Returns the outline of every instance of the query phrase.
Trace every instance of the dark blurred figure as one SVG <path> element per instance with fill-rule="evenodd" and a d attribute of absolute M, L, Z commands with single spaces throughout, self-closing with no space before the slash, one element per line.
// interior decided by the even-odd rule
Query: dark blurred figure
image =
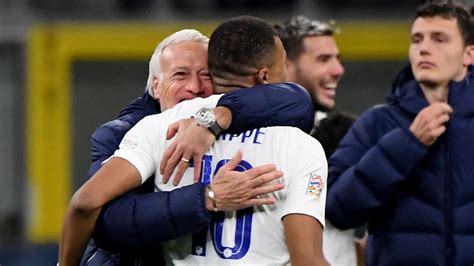
<path fill-rule="evenodd" d="M 323 239 L 326 254 L 325 255 L 330 262 L 337 265 L 341 264 L 348 265 L 356 265 L 361 266 L 365 265 L 364 258 L 364 253 L 366 242 L 366 226 L 362 226 L 353 230 L 339 231 L 329 223 L 327 223 L 328 228 L 325 232 L 325 239 Z M 337 148 L 340 142 L 352 125 L 356 120 L 356 116 L 352 114 L 348 113 L 335 112 L 322 119 L 311 135 L 320 142 L 328 159 Z M 352 241 L 352 232 L 354 236 L 354 241 Z M 344 238 L 344 242 L 340 240 Z M 356 256 L 354 259 L 354 252 Z"/>
<path fill-rule="evenodd" d="M 314 133 L 310 134 L 314 137 L 321 143 L 328 159 L 337 148 L 340 142 L 356 119 L 356 116 L 348 113 L 334 113 L 321 120 L 319 125 Z"/>

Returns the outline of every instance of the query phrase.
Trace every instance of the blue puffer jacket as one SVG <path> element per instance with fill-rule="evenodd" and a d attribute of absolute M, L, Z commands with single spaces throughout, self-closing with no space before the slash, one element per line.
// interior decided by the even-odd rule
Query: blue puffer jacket
<path fill-rule="evenodd" d="M 187 186 L 168 192 L 148 193 L 153 191 L 154 178 L 149 178 L 147 182 L 140 187 L 118 198 L 104 206 L 97 221 L 94 236 L 95 243 L 91 241 L 82 259 L 82 265 L 160 265 L 162 261 L 160 242 L 186 235 L 201 229 L 210 222 L 210 215 L 205 208 L 204 194 L 204 186 L 199 183 Z M 300 86 L 292 83 L 282 83 L 257 86 L 253 88 L 231 92 L 222 96 L 217 105 L 227 107 L 232 110 L 233 118 L 230 132 L 237 133 L 256 127 L 282 125 L 298 127 L 307 132 L 312 129 L 314 111 L 311 99 L 306 90 Z M 108 122 L 96 129 L 92 136 L 92 154 L 93 162 L 88 173 L 89 178 L 100 168 L 102 162 L 114 153 L 126 132 L 145 116 L 158 113 L 160 109 L 159 104 L 151 97 L 145 93 L 142 97 L 138 98 L 122 110 L 116 120 Z M 116 252 L 121 254 L 112 254 Z"/>
<path fill-rule="evenodd" d="M 359 118 L 342 141 L 338 149 L 329 160 L 329 185 L 326 214 L 331 223 L 342 229 L 359 226 L 368 221 L 369 233 L 369 240 L 366 252 L 367 265 L 473 265 L 474 260 L 474 80 L 471 68 L 465 80 L 449 83 L 449 95 L 448 102 L 454 110 L 447 125 L 447 131 L 428 149 L 408 129 L 417 114 L 429 105 L 408 66 L 397 77 L 386 105 L 371 108 Z"/>

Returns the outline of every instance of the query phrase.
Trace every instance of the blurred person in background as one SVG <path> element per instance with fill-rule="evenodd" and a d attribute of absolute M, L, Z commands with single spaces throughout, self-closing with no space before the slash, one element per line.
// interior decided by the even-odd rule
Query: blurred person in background
<path fill-rule="evenodd" d="M 366 239 L 366 226 L 361 226 L 360 228 L 356 228 L 354 232 L 351 230 L 344 234 L 339 230 L 332 228 L 325 231 L 323 242 L 325 245 L 327 255 L 326 256 L 333 261 L 333 265 L 356 265 L 360 266 L 365 265 L 364 260 L 364 250 Z M 338 147 L 340 142 L 351 126 L 356 120 L 356 116 L 348 113 L 334 112 L 321 120 L 316 131 L 310 134 L 320 142 L 328 159 Z M 355 261 L 353 255 L 353 249 L 354 247 L 356 256 Z M 329 182 L 328 186 L 332 185 Z"/>
<path fill-rule="evenodd" d="M 322 137 L 316 133 L 318 129 L 319 122 L 326 117 L 331 110 L 335 107 L 335 101 L 337 86 L 344 73 L 344 68 L 341 63 L 339 57 L 339 50 L 333 35 L 337 32 L 331 24 L 309 19 L 305 16 L 297 15 L 274 25 L 275 30 L 278 32 L 287 53 L 287 58 L 288 80 L 301 85 L 309 92 L 312 98 L 316 113 L 315 114 L 314 127 L 310 134 Z M 335 265 L 357 265 L 356 244 L 354 241 L 354 230 L 352 229 L 342 231 L 335 228 L 330 223 L 326 223 L 326 228 L 324 232 L 323 245 L 325 255 L 329 263 Z M 330 154 L 325 154 L 328 158 Z"/>
<path fill-rule="evenodd" d="M 260 54 L 255 54 L 255 60 L 246 60 L 247 63 L 242 65 L 232 63 L 232 61 L 227 61 L 223 57 L 224 63 L 214 62 L 214 65 L 218 66 L 214 73 L 224 74 L 222 75 L 213 74 L 213 83 L 220 92 L 224 92 L 243 87 L 250 87 L 258 83 L 271 83 L 269 82 L 284 80 L 286 76 L 285 63 L 285 53 L 280 41 L 269 25 L 262 21 L 247 17 L 233 20 L 234 24 L 229 22 L 228 28 L 220 33 L 223 38 L 230 38 L 225 33 L 233 29 L 239 31 L 248 23 L 252 29 L 244 32 L 250 32 L 250 36 L 253 36 L 253 40 L 259 40 L 257 43 L 261 42 L 267 39 L 274 43 L 272 52 L 268 51 L 268 56 L 260 56 L 264 53 L 267 54 L 266 48 L 262 50 L 258 47 L 266 47 L 257 45 L 257 50 L 251 45 L 243 51 L 254 51 Z M 135 164 L 136 168 L 122 159 L 113 157 L 91 179 L 74 196 L 72 202 L 83 201 L 79 205 L 84 203 L 83 208 L 79 208 L 81 212 L 85 211 L 91 206 L 101 206 L 104 202 L 108 201 L 109 197 L 114 197 L 122 192 L 113 192 L 118 188 L 124 192 L 129 189 L 123 188 L 130 185 L 136 186 L 136 182 L 128 183 L 136 178 L 124 178 L 135 176 L 139 179 L 141 174 L 143 180 L 149 177 L 151 173 L 155 171 L 159 161 L 148 163 L 147 167 L 152 172 L 144 171 L 137 171 L 137 169 L 142 169 L 147 164 Z M 298 219 L 290 213 L 284 217 L 285 227 L 296 227 L 300 228 L 305 225 L 306 230 L 299 230 L 289 229 L 292 233 L 287 235 L 287 241 L 292 243 L 290 247 L 291 258 L 295 257 L 295 262 L 299 260 L 303 261 L 314 261 L 324 262 L 322 255 L 322 250 L 318 252 L 318 242 L 321 243 L 321 226 L 314 218 L 309 218 L 305 215 L 297 215 Z M 134 138 L 134 134 L 157 134 L 156 130 L 142 130 L 144 126 L 148 127 L 159 128 L 165 131 L 160 134 L 161 137 L 166 136 L 166 126 L 162 123 L 156 123 L 155 118 L 159 118 L 162 116 L 155 116 L 143 120 L 125 136 L 125 137 L 116 156 L 121 154 L 120 150 L 127 150 L 132 153 L 137 152 L 137 149 L 144 149 L 152 153 L 159 152 L 152 148 L 152 143 L 156 143 L 156 137 Z M 63 237 L 63 241 L 72 242 L 77 248 L 78 244 L 74 243 L 74 239 L 80 238 L 80 234 L 87 234 L 87 232 L 75 230 L 74 228 L 83 228 L 84 219 L 70 211 L 65 221 L 65 227 Z M 319 215 L 324 215 L 325 190 L 318 193 L 317 197 L 319 203 L 315 203 L 316 198 L 309 197 L 307 202 L 312 202 L 310 210 L 310 213 L 318 213 L 320 223 L 324 225 L 324 219 Z M 319 160 L 309 164 L 323 177 L 325 177 L 324 171 L 326 163 L 324 155 L 321 149 L 320 156 L 308 156 L 308 160 Z M 233 210 L 222 205 L 221 202 L 212 196 L 208 196 L 212 199 L 212 204 L 215 209 Z M 300 183 L 302 191 L 306 191 L 307 181 L 305 178 L 306 171 L 300 175 L 294 176 L 306 181 Z M 270 33 L 269 37 L 263 38 L 263 34 L 257 26 L 262 24 L 267 26 L 266 34 Z M 173 110 L 183 110 L 186 103 L 182 103 L 180 109 L 173 109 L 164 113 L 162 117 L 173 116 Z M 285 87 L 289 86 L 294 87 L 298 85 L 285 83 L 283 84 L 277 84 L 271 86 Z M 133 156 L 124 158 L 135 163 L 140 157 Z M 248 43 L 238 41 L 236 51 L 242 53 L 238 45 L 245 45 Z M 297 249 L 298 244 L 302 242 L 302 239 L 308 240 L 308 243 Z M 209 195 L 214 189 L 212 184 L 206 187 Z M 234 60 L 238 60 L 234 53 L 227 55 Z M 218 98 L 207 98 L 206 101 L 214 101 L 214 106 Z M 220 45 L 219 49 L 228 51 L 229 47 Z M 110 179 L 111 176 L 117 176 L 118 183 Z M 297 193 L 292 195 L 304 198 L 304 194 Z M 72 254 L 62 254 L 61 258 L 64 262 L 64 258 Z M 158 184 L 166 185 L 160 180 L 154 180 Z M 164 228 L 154 228 L 152 226 L 149 230 L 161 230 Z M 273 254 L 266 259 L 274 258 L 273 250 L 268 250 Z M 217 59 L 221 59 L 221 53 L 217 51 Z M 160 156 L 155 154 L 151 156 L 157 160 Z M 299 250 L 307 250 L 312 252 L 296 252 Z M 300 204 L 299 205 L 298 214 L 302 211 Z M 285 241 L 281 241 L 282 245 L 286 248 Z M 285 206 L 286 212 L 292 209 Z M 249 141 L 250 145 L 255 145 L 255 142 Z M 281 142 L 275 142 L 275 145 L 281 145 Z M 72 209 L 77 205 L 71 203 Z M 190 161 L 181 159 L 187 164 Z M 203 98 L 196 102 L 204 102 Z M 271 233 L 272 237 L 275 233 L 272 229 Z M 263 249 L 267 250 L 267 245 L 264 245 Z M 151 141 L 150 145 L 143 143 Z M 323 206 L 318 208 L 313 208 L 318 205 Z M 255 89 L 251 87 L 248 92 Z M 232 68 L 237 66 L 237 71 Z M 94 218 L 89 215 L 89 220 Z M 305 221 L 300 221 L 300 216 Z M 255 248 L 260 248 L 255 243 Z M 269 90 L 268 86 L 262 86 Z M 314 147 L 308 150 L 314 151 Z M 316 241 L 316 239 L 319 235 L 319 241 Z M 255 68 L 259 70 L 254 73 Z M 318 162 L 323 163 L 321 167 Z M 222 40 L 218 39 L 217 44 Z M 100 191 L 93 191 L 98 188 Z M 253 256 L 248 256 L 247 259 L 251 258 Z M 301 87 L 300 91 L 305 91 Z M 196 118 L 201 117 L 196 114 Z M 303 134 L 300 130 L 298 134 Z M 268 238 L 273 241 L 273 237 Z M 306 255 L 311 253 L 311 257 Z M 127 166 L 129 169 L 122 168 Z M 231 38 L 236 35 L 230 35 Z M 293 173 L 294 170 L 288 171 Z M 280 221 L 281 217 L 276 220 Z M 279 233 L 280 237 L 283 232 Z M 95 211 L 92 207 L 91 211 Z M 152 232 L 148 231 L 149 235 Z M 235 27 L 232 26 L 237 23 Z M 252 65 L 254 62 L 256 66 Z M 294 241 L 298 239 L 301 241 Z"/>
<path fill-rule="evenodd" d="M 386 104 L 373 107 L 363 114 L 353 125 L 330 160 L 327 219 L 340 228 L 350 228 L 368 222 L 369 237 L 365 255 L 367 265 L 471 265 L 474 260 L 472 249 L 474 245 L 474 183 L 472 179 L 474 171 L 474 104 L 474 77 L 472 65 L 473 21 L 469 10 L 460 3 L 453 1 L 425 2 L 418 7 L 411 29 L 409 53 L 410 65 L 401 70 L 394 82 Z"/>
<path fill-rule="evenodd" d="M 147 245 L 148 241 L 152 241 L 155 246 L 162 241 L 191 233 L 207 225 L 211 219 L 205 208 L 204 186 L 200 184 L 191 185 L 177 190 L 171 193 L 156 193 L 144 195 L 153 191 L 153 177 L 151 181 L 146 183 L 104 207 L 100 214 L 96 230 L 96 235 L 104 234 L 110 237 L 99 238 L 99 243 L 90 242 L 83 259 L 83 264 L 91 265 L 109 262 L 126 264 L 138 261 L 145 265 L 147 258 L 136 254 L 145 254 L 141 248 Z M 102 162 L 113 154 L 126 132 L 143 117 L 163 111 L 186 99 L 208 96 L 213 92 L 207 67 L 207 37 L 194 30 L 183 30 L 171 35 L 159 44 L 150 61 L 150 70 L 145 94 L 135 100 L 121 111 L 117 119 L 100 126 L 92 135 L 92 152 L 93 162 L 88 173 L 89 178 L 101 167 Z M 274 91 L 279 95 L 271 97 L 274 101 L 264 105 L 258 110 L 239 107 L 248 105 L 247 96 L 242 98 L 238 92 L 224 97 L 220 101 L 231 109 L 244 111 L 232 112 L 237 119 L 242 118 L 235 126 L 235 132 L 239 132 L 239 124 L 247 128 L 245 115 L 252 115 L 254 123 L 279 123 L 293 125 L 299 125 L 308 131 L 310 124 L 307 118 L 301 97 L 307 96 L 300 92 L 300 98 L 292 97 L 293 104 L 287 105 L 282 108 L 277 99 L 288 99 L 285 93 L 295 96 L 294 91 L 285 91 L 280 88 Z M 218 199 L 223 206 L 235 202 L 241 202 L 235 209 L 266 202 L 254 198 L 258 193 L 258 187 L 250 188 L 240 193 L 235 192 L 236 183 L 260 175 L 256 180 L 275 173 L 274 169 L 257 167 L 248 173 L 228 173 L 215 188 L 227 197 Z M 157 234 L 151 235 L 137 227 L 143 220 L 154 221 L 163 228 Z M 290 113 L 276 116 L 271 113 L 264 113 L 260 110 L 273 110 L 277 113 L 288 107 Z M 170 211 L 166 201 L 171 202 L 170 206 L 179 205 L 179 211 Z M 137 206 L 157 206 L 152 213 Z M 153 252 L 154 263 L 158 257 L 156 248 Z M 218 113 L 219 108 L 215 108 L 218 119 L 225 118 Z M 257 118 L 261 113 L 262 119 Z"/>
<path fill-rule="evenodd" d="M 339 50 L 333 35 L 338 31 L 331 24 L 309 19 L 305 16 L 297 15 L 274 25 L 275 30 L 278 32 L 287 53 L 287 58 L 288 80 L 301 85 L 309 92 L 313 100 L 316 112 L 314 125 L 317 125 L 322 118 L 326 117 L 327 113 L 334 109 L 337 86 L 344 73 L 344 68 L 341 63 L 339 57 Z"/>
<path fill-rule="evenodd" d="M 310 135 L 315 138 L 320 142 L 324 150 L 328 159 L 332 155 L 337 148 L 340 142 L 354 122 L 356 121 L 356 116 L 348 113 L 335 112 L 330 114 L 325 118 L 322 119 L 318 127 L 318 130 Z"/>

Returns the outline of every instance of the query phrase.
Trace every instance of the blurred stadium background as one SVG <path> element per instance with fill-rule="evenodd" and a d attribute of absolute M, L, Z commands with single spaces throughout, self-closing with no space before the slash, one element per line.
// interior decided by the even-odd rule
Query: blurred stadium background
<path fill-rule="evenodd" d="M 52 265 L 56 263 L 57 243 L 64 210 L 71 195 L 83 182 L 89 163 L 89 136 L 98 125 L 113 118 L 123 106 L 143 92 L 148 71 L 148 61 L 156 44 L 166 35 L 183 28 L 197 28 L 208 35 L 217 23 L 232 16 L 247 14 L 259 16 L 272 23 L 299 13 L 318 20 L 334 19 L 342 34 L 336 35 L 346 73 L 338 89 L 338 109 L 359 114 L 371 105 L 382 102 L 398 69 L 407 62 L 408 32 L 415 6 L 422 1 L 411 0 L 168 0 L 0 0 L 0 135 L 0 245 L 0 265 Z M 472 0 L 464 3 L 473 5 Z"/>

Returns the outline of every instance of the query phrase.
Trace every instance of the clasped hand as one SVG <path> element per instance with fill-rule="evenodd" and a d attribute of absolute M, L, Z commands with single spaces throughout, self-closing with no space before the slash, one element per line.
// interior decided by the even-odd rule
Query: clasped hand
<path fill-rule="evenodd" d="M 219 210 L 235 210 L 248 207 L 275 203 L 276 199 L 271 196 L 265 196 L 271 193 L 283 189 L 284 184 L 278 181 L 284 174 L 277 170 L 275 165 L 268 165 L 258 166 L 243 172 L 234 171 L 235 167 L 239 164 L 242 159 L 242 154 L 240 151 L 235 154 L 231 160 L 222 167 L 219 170 L 212 180 L 211 187 L 215 194 L 215 200 Z M 176 138 L 173 142 L 167 149 L 163 155 L 160 165 L 160 172 L 163 176 L 163 182 L 168 183 L 176 167 L 173 180 L 173 185 L 177 186 L 189 165 L 188 160 L 194 160 L 194 181 L 198 182 L 200 178 L 202 159 L 205 153 L 215 141 L 215 137 L 209 130 L 198 125 L 193 118 L 179 120 L 168 127 L 167 139 Z"/>

